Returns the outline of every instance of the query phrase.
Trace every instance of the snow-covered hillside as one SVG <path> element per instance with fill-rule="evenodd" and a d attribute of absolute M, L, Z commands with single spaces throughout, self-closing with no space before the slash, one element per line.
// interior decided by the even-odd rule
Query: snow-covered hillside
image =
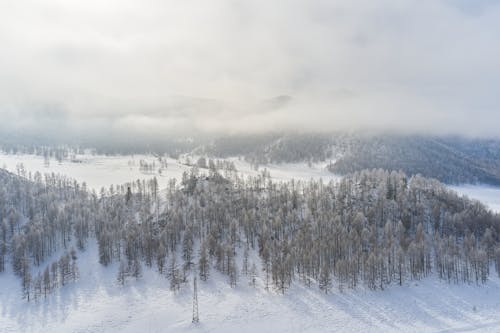
<path fill-rule="evenodd" d="M 80 279 L 75 283 L 69 284 L 46 299 L 28 303 L 20 298 L 19 280 L 11 274 L 0 274 L 0 332 L 51 332 L 55 333 L 80 332 L 106 333 L 161 332 L 271 332 L 275 333 L 286 332 L 500 332 L 500 280 L 495 276 L 484 285 L 454 285 L 431 278 L 401 286 L 393 286 L 383 291 L 373 291 L 361 289 L 340 291 L 336 289 L 327 296 L 314 287 L 308 288 L 296 282 L 285 295 L 265 290 L 263 281 L 259 278 L 255 288 L 248 285 L 248 277 L 240 276 L 237 288 L 230 288 L 226 277 L 213 270 L 211 278 L 206 282 L 199 282 L 199 301 L 200 323 L 192 324 L 192 278 L 175 294 L 169 290 L 168 279 L 154 271 L 145 268 L 141 280 L 130 279 L 124 286 L 119 286 L 115 279 L 118 268 L 116 263 L 108 267 L 97 265 L 97 246 L 90 246 L 86 252 L 79 254 Z"/>

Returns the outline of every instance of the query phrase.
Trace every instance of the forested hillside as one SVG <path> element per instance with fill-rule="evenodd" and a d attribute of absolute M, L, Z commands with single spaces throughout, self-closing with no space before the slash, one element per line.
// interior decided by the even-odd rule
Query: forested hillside
<path fill-rule="evenodd" d="M 409 174 L 419 174 L 424 176 L 438 179 L 443 182 L 450 184 L 471 183 L 485 183 L 495 185 L 500 185 L 500 158 L 491 145 L 498 145 L 498 142 L 482 140 L 469 140 L 454 138 L 411 137 L 385 136 L 365 138 L 351 142 L 347 151 L 330 167 L 330 171 L 344 174 L 369 168 L 380 168 L 392 170 L 402 170 Z"/>
<path fill-rule="evenodd" d="M 250 152 L 243 153 L 247 160 L 255 164 L 280 163 L 286 163 L 302 161 L 314 162 L 323 161 L 332 161 L 328 168 L 333 172 L 341 174 L 346 174 L 367 169 L 379 168 L 397 171 L 401 170 L 410 175 L 420 175 L 437 179 L 443 182 L 451 184 L 470 183 L 485 183 L 495 185 L 500 184 L 500 158 L 498 154 L 499 142 L 494 140 L 479 140 L 445 137 L 382 135 L 336 134 L 334 135 L 292 135 L 279 137 L 266 145 L 262 145 Z"/>
<path fill-rule="evenodd" d="M 315 162 L 331 162 L 329 170 L 343 175 L 361 170 L 379 168 L 387 170 L 402 171 L 409 175 L 421 175 L 439 180 L 449 184 L 474 183 L 500 184 L 500 157 L 499 152 L 500 144 L 499 140 L 472 139 L 457 137 L 442 137 L 407 135 L 375 135 L 355 133 L 337 133 L 335 134 L 290 134 L 259 137 L 259 141 L 254 138 L 238 137 L 222 140 L 216 140 L 210 145 L 205 146 L 203 152 L 216 156 L 224 156 L 244 155 L 246 160 L 256 165 L 264 165 L 270 163 Z"/>
<path fill-rule="evenodd" d="M 22 294 L 26 299 L 50 297 L 50 292 L 78 278 L 77 251 L 85 251 L 92 238 L 98 239 L 99 255 L 94 264 L 106 266 L 114 261 L 120 263 L 116 282 L 123 285 L 129 278 L 140 278 L 143 265 L 154 267 L 169 280 L 171 289 L 178 290 L 191 274 L 198 274 L 201 280 L 206 281 L 214 269 L 226 274 L 229 284 L 254 283 L 257 277 L 264 279 L 266 287 L 285 293 L 292 281 L 299 281 L 312 288 L 319 288 L 327 293 L 333 288 L 354 288 L 361 284 L 373 289 L 381 289 L 434 274 L 446 281 L 454 283 L 485 283 L 493 266 L 500 275 L 500 216 L 492 214 L 480 203 L 460 197 L 436 181 L 417 176 L 408 178 L 405 174 L 380 170 L 364 171 L 346 176 L 340 182 L 325 184 L 320 181 L 274 183 L 264 171 L 261 176 L 242 180 L 232 168 L 218 169 L 214 163 L 209 163 L 210 168 L 203 174 L 195 167 L 178 184 L 173 179 L 166 191 L 160 192 L 156 181 L 139 181 L 103 190 L 98 194 L 88 192 L 85 186 L 56 175 L 0 173 L 0 270 L 5 271 L 8 264 L 20 278 Z"/>

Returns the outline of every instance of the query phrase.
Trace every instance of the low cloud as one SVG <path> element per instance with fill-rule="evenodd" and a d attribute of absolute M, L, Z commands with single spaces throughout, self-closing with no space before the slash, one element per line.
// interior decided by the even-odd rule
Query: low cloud
<path fill-rule="evenodd" d="M 500 4 L 491 0 L 387 0 L 237 1 L 93 0 L 20 0 L 0 2 L 0 115 L 2 119 L 0 131 L 66 137 L 114 134 L 128 132 L 153 136 L 201 133 L 248 133 L 284 130 L 320 131 L 349 130 L 399 131 L 405 133 L 457 134 L 483 136 L 498 136 L 500 69 Z"/>

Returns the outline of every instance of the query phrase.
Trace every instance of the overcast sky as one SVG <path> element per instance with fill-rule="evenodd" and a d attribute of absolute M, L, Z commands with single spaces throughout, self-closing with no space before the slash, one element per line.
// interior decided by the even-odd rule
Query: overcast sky
<path fill-rule="evenodd" d="M 491 136 L 500 134 L 500 1 L 486 0 L 230 0 L 0 0 L 0 104 L 1 126 L 5 129 L 78 132 L 86 128 L 114 131 L 134 130 L 139 133 L 218 132 L 259 132 L 282 129 L 326 131 L 360 129 Z"/>

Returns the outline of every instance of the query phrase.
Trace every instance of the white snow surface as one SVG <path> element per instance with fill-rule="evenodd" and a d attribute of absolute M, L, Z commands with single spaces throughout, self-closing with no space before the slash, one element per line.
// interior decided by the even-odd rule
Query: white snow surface
<path fill-rule="evenodd" d="M 192 279 L 177 293 L 170 292 L 168 279 L 143 266 L 143 277 L 138 280 L 129 279 L 125 286 L 118 285 L 116 279 L 118 263 L 105 267 L 98 264 L 97 244 L 89 244 L 88 250 L 78 253 L 80 277 L 77 282 L 68 284 L 44 299 L 28 303 L 21 298 L 21 280 L 8 271 L 0 274 L 0 333 L 21 332 L 118 332 L 122 333 L 143 332 L 260 332 L 445 332 L 500 332 L 500 280 L 493 271 L 486 285 L 449 284 L 432 277 L 416 282 L 409 282 L 401 286 L 394 285 L 383 291 L 374 291 L 362 289 L 338 291 L 337 282 L 332 293 L 326 296 L 315 286 L 308 288 L 296 281 L 284 296 L 272 290 L 266 292 L 261 276 L 255 288 L 248 285 L 248 277 L 240 276 L 237 288 L 231 288 L 226 277 L 212 269 L 209 281 L 198 283 L 199 295 L 200 323 L 191 324 L 192 302 Z M 98 189 L 140 178 L 151 178 L 153 174 L 142 174 L 137 163 L 141 159 L 151 162 L 156 158 L 149 155 L 137 156 L 77 156 L 81 163 L 50 161 L 49 167 L 45 167 L 43 158 L 32 155 L 0 155 L 0 167 L 4 165 L 11 171 L 15 171 L 16 164 L 22 162 L 27 171 L 54 172 L 64 174 L 81 182 L 85 181 L 90 188 Z M 325 165 L 288 164 L 266 166 L 275 180 L 322 178 L 326 181 L 339 179 L 326 170 Z M 482 186 L 462 186 L 452 188 L 473 198 L 479 199 L 499 212 L 500 189 Z M 180 177 L 190 167 L 168 158 L 168 168 L 160 175 L 155 173 L 161 186 L 166 186 L 168 179 Z M 231 158 L 242 176 L 258 174 L 249 164 L 236 158 Z"/>
<path fill-rule="evenodd" d="M 63 160 L 60 162 L 54 159 L 50 159 L 50 165 L 46 166 L 43 156 L 23 154 L 10 154 L 0 153 L 0 167 L 4 168 L 16 174 L 16 166 L 21 163 L 27 172 L 54 173 L 63 175 L 76 180 L 81 183 L 85 182 L 89 188 L 98 191 L 103 187 L 107 188 L 111 185 L 119 185 L 139 179 L 150 179 L 156 176 L 160 185 L 165 187 L 171 178 L 180 178 L 183 172 L 189 170 L 189 166 L 183 165 L 172 159 L 168 159 L 168 166 L 165 173 L 163 171 L 161 176 L 156 169 L 154 173 L 147 173 L 141 172 L 139 165 L 141 159 L 151 164 L 158 159 L 151 155 L 133 155 L 129 156 L 115 155 L 93 155 L 89 154 L 77 155 L 75 159 L 77 162 L 70 160 Z"/>
<path fill-rule="evenodd" d="M 490 208 L 492 210 L 500 214 L 500 187 L 496 187 L 487 185 L 462 185 L 460 186 L 451 186 L 451 188 L 461 194 L 480 201 Z"/>
<path fill-rule="evenodd" d="M 325 295 L 315 286 L 308 288 L 297 281 L 284 295 L 264 289 L 264 282 L 259 278 L 255 288 L 248 285 L 248 277 L 240 276 L 238 286 L 231 289 L 226 277 L 211 269 L 210 279 L 206 282 L 198 281 L 200 323 L 192 324 L 192 278 L 176 293 L 170 292 L 168 279 L 154 271 L 144 268 L 143 277 L 138 280 L 129 279 L 124 287 L 116 283 L 117 263 L 104 268 L 97 263 L 97 247 L 94 243 L 87 251 L 79 254 L 80 279 L 63 287 L 45 299 L 28 303 L 20 298 L 20 280 L 9 273 L 0 275 L 0 332 L 50 332 L 54 333 L 81 332 L 118 332 L 122 333 L 145 332 L 261 332 L 447 332 L 500 332 L 500 280 L 494 276 L 484 285 L 454 285 L 431 278 L 398 286 L 392 286 L 382 291 L 372 291 L 362 288 L 340 292 L 337 288 L 331 294 Z"/>
<path fill-rule="evenodd" d="M 165 188 L 171 178 L 181 179 L 183 171 L 189 171 L 192 167 L 173 158 L 167 158 L 168 167 L 159 174 L 158 170 L 159 166 L 158 158 L 152 155 L 143 155 L 117 156 L 82 154 L 75 157 L 76 162 L 69 160 L 59 162 L 52 158 L 47 167 L 42 156 L 23 154 L 7 154 L 0 151 L 0 166 L 16 174 L 16 166 L 22 163 L 26 171 L 34 173 L 38 171 L 43 174 L 52 172 L 61 174 L 76 180 L 81 183 L 86 182 L 88 188 L 98 191 L 103 187 L 107 188 L 111 185 L 120 185 L 138 179 L 149 179 L 156 177 L 161 188 Z M 293 179 L 301 180 L 320 179 L 327 181 L 340 179 L 337 175 L 330 173 L 326 168 L 327 163 L 320 163 L 309 165 L 305 163 L 283 164 L 271 164 L 256 170 L 250 164 L 239 158 L 235 157 L 227 159 L 234 163 L 241 177 L 256 176 L 266 168 L 275 181 L 285 181 Z M 157 165 L 157 169 L 150 173 L 141 172 L 139 165 L 141 160 L 151 163 L 155 161 Z M 190 161 L 196 161 L 196 156 L 190 156 Z M 201 172 L 207 171 L 201 168 Z"/>

